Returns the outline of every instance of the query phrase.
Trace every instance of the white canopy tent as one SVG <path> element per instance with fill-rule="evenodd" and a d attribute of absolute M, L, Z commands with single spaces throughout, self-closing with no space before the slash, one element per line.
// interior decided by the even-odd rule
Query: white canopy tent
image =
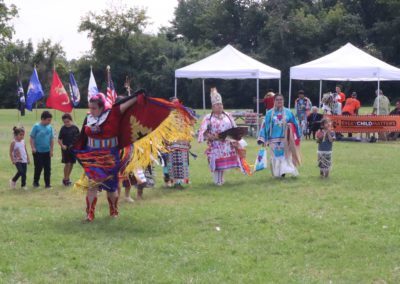
<path fill-rule="evenodd" d="M 219 51 L 199 61 L 192 64 L 176 70 L 175 73 L 175 98 L 177 95 L 177 78 L 185 78 L 194 79 L 198 78 L 202 79 L 203 95 L 203 109 L 205 109 L 205 97 L 204 80 L 212 78 L 217 79 L 256 79 L 257 83 L 257 115 L 259 112 L 259 79 L 279 79 L 279 93 L 281 88 L 281 71 L 264 64 L 242 53 L 230 45 L 228 45 Z"/>
<path fill-rule="evenodd" d="M 380 89 L 380 81 L 400 80 L 400 69 L 384 62 L 374 57 L 352 45 L 351 43 L 347 43 L 347 44 L 335 51 L 327 55 L 312 61 L 299 65 L 290 68 L 289 100 L 288 105 L 290 109 L 291 93 L 291 80 L 320 80 L 320 87 L 319 102 L 321 102 L 322 84 L 322 80 L 335 81 L 377 81 L 378 89 Z"/>

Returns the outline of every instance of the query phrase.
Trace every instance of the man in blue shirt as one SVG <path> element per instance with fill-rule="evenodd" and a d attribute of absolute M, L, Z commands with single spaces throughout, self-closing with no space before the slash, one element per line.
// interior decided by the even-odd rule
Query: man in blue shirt
<path fill-rule="evenodd" d="M 41 121 L 33 126 L 32 130 L 30 134 L 30 143 L 34 160 L 34 176 L 33 187 L 39 187 L 39 180 L 43 168 L 44 170 L 45 188 L 50 189 L 51 187 L 50 179 L 51 173 L 51 158 L 53 155 L 54 135 L 52 126 L 51 125 L 52 117 L 51 113 L 47 111 L 43 111 L 41 115 Z"/>

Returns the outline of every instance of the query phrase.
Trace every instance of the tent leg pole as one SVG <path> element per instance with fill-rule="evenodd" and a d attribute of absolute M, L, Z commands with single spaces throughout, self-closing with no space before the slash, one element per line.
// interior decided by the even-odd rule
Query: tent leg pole
<path fill-rule="evenodd" d="M 177 78 L 175 78 L 174 93 L 174 97 L 177 98 Z"/>
<path fill-rule="evenodd" d="M 378 77 L 377 85 L 378 97 L 377 95 L 378 99 L 377 111 L 377 115 L 379 115 L 380 105 L 380 81 Z"/>
<path fill-rule="evenodd" d="M 256 105 L 257 113 L 257 130 L 256 135 L 258 135 L 259 131 L 259 110 L 260 112 L 259 107 L 259 79 L 258 77 L 256 81 L 257 83 L 257 102 L 256 100 L 257 106 Z"/>
<path fill-rule="evenodd" d="M 289 84 L 289 93 L 288 106 L 289 110 L 290 109 L 291 103 L 291 93 L 292 81 L 290 77 Z"/>
<path fill-rule="evenodd" d="M 319 96 L 319 101 L 318 108 L 322 107 L 321 106 L 321 101 L 322 97 L 321 99 L 322 93 L 322 80 L 320 80 Z"/>
<path fill-rule="evenodd" d="M 203 110 L 207 109 L 206 108 L 205 97 L 205 81 L 203 78 L 202 83 L 202 87 L 203 103 Z"/>
<path fill-rule="evenodd" d="M 279 90 L 278 88 L 280 94 L 281 92 L 281 79 L 279 79 Z"/>

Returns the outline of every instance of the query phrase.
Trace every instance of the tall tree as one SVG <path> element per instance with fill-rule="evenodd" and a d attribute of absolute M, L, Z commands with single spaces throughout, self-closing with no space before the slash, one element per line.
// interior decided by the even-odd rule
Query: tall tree
<path fill-rule="evenodd" d="M 4 46 L 4 44 L 11 40 L 12 36 L 14 32 L 13 26 L 10 24 L 10 20 L 17 16 L 18 12 L 16 6 L 12 4 L 8 6 L 4 3 L 4 0 L 0 0 L 0 46 Z"/>
<path fill-rule="evenodd" d="M 169 97 L 173 95 L 173 79 L 174 69 L 178 60 L 185 55 L 184 43 L 179 41 L 179 39 L 168 39 L 167 33 L 161 33 L 156 36 L 142 33 L 147 23 L 147 17 L 144 10 L 135 8 L 127 9 L 112 9 L 104 11 L 97 15 L 90 13 L 85 17 L 81 23 L 79 30 L 88 32 L 92 40 L 93 56 L 90 60 L 93 65 L 95 75 L 101 85 L 100 89 L 104 89 L 104 71 L 106 66 L 110 65 L 117 92 L 120 94 L 125 92 L 124 87 L 124 83 L 127 76 L 131 79 L 131 87 L 136 88 L 142 87 L 146 88 L 154 95 L 164 97 Z"/>

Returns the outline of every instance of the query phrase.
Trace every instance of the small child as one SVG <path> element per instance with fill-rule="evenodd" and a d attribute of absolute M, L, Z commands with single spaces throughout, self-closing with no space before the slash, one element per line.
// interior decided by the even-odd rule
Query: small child
<path fill-rule="evenodd" d="M 51 125 L 52 117 L 51 113 L 48 111 L 43 111 L 41 115 L 41 121 L 35 124 L 32 129 L 30 135 L 30 143 L 32 150 L 34 161 L 34 176 L 33 187 L 39 187 L 39 181 L 42 170 L 44 170 L 45 189 L 52 189 L 50 182 L 51 174 L 51 157 L 53 156 L 54 136 L 53 129 Z"/>
<path fill-rule="evenodd" d="M 318 165 L 320 169 L 320 174 L 321 178 L 327 178 L 331 169 L 332 163 L 332 150 L 333 142 L 335 139 L 335 133 L 332 129 L 332 123 L 329 119 L 325 118 L 321 120 L 321 129 L 318 130 L 316 134 L 317 138 L 317 143 L 319 143 L 318 148 Z"/>
<path fill-rule="evenodd" d="M 161 158 L 164 165 L 163 170 L 165 186 L 168 187 L 173 187 L 177 189 L 184 189 L 183 184 L 189 184 L 189 151 L 191 146 L 189 142 L 180 140 L 177 140 L 173 142 L 166 145 L 169 151 L 161 154 Z M 173 103 L 179 105 L 181 104 L 177 97 L 172 97 L 168 100 Z"/>
<path fill-rule="evenodd" d="M 139 169 L 134 172 L 136 173 L 130 174 L 127 178 L 120 175 L 120 180 L 122 181 L 122 185 L 125 189 L 125 196 L 124 200 L 129 203 L 133 203 L 134 201 L 130 196 L 131 185 L 134 185 L 137 189 L 136 200 L 143 200 L 143 192 L 144 188 L 149 188 L 154 187 L 154 175 L 153 177 L 154 170 L 152 166 L 148 166 L 145 171 Z M 118 191 L 118 195 L 121 196 L 121 188 L 119 185 Z"/>
<path fill-rule="evenodd" d="M 71 115 L 66 113 L 62 116 L 62 120 L 64 124 L 61 128 L 58 137 L 58 144 L 60 145 L 62 153 L 62 163 L 64 163 L 64 177 L 62 182 L 64 186 L 71 186 L 70 176 L 71 172 L 72 172 L 73 166 L 76 162 L 76 159 L 72 151 L 73 144 L 77 141 L 80 132 L 78 127 L 74 124 Z"/>
<path fill-rule="evenodd" d="M 28 156 L 24 139 L 25 132 L 24 128 L 20 127 L 14 127 L 13 130 L 14 136 L 14 140 L 11 142 L 10 147 L 9 155 L 12 162 L 17 168 L 17 172 L 14 177 L 10 181 L 10 188 L 15 190 L 17 180 L 21 177 L 21 188 L 25 190 L 27 189 L 26 184 L 26 180 L 27 166 L 30 162 L 29 156 Z"/>

